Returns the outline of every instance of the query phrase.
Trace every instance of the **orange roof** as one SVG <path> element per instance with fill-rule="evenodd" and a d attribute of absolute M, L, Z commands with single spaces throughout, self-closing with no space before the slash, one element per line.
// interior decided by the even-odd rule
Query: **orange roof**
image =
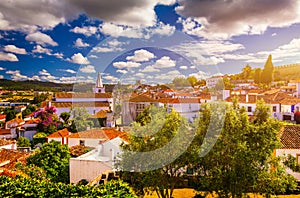
<path fill-rule="evenodd" d="M 11 134 L 10 129 L 0 129 L 0 135 L 6 135 Z"/>
<path fill-rule="evenodd" d="M 282 146 L 281 144 L 281 149 L 300 149 L 300 126 L 298 125 L 293 125 L 289 126 L 287 125 L 282 128 L 279 133 L 280 139 Z"/>
<path fill-rule="evenodd" d="M 168 104 L 166 103 L 173 104 L 179 104 L 183 103 L 187 104 L 196 103 L 200 103 L 200 99 L 198 98 L 162 98 L 158 100 L 161 103 Z"/>
<path fill-rule="evenodd" d="M 26 118 L 31 117 L 33 117 L 35 114 L 35 112 L 33 112 L 25 116 Z"/>
<path fill-rule="evenodd" d="M 49 138 L 57 138 L 68 137 L 69 136 L 69 132 L 67 128 L 60 130 L 53 133 L 46 137 Z"/>
<path fill-rule="evenodd" d="M 1 116 L 0 114 L 0 120 L 5 119 L 6 119 L 6 115 L 2 114 Z"/>
<path fill-rule="evenodd" d="M 81 107 L 109 107 L 109 103 L 107 102 L 53 102 L 52 101 L 51 106 L 55 106 L 57 108 L 64 108 Z"/>
<path fill-rule="evenodd" d="M 72 138 L 77 138 L 94 139 L 103 139 L 108 140 L 113 139 L 117 137 L 126 133 L 127 132 L 122 132 L 117 130 L 113 128 L 109 128 L 105 129 L 93 129 L 76 133 L 73 133 L 67 137 Z"/>
<path fill-rule="evenodd" d="M 24 120 L 17 118 L 15 118 L 5 123 L 9 124 L 15 122 L 17 122 L 19 124 L 24 123 Z"/>
<path fill-rule="evenodd" d="M 26 123 L 24 124 L 38 124 L 41 120 L 38 118 L 34 119 L 24 122 Z"/>
<path fill-rule="evenodd" d="M 111 94 L 107 93 L 73 93 L 63 92 L 60 92 L 56 93 L 55 97 L 58 98 L 110 98 L 112 97 Z"/>
<path fill-rule="evenodd" d="M 27 156 L 28 158 L 29 154 L 25 152 L 22 152 L 14 150 L 4 149 L 0 149 L 0 163 L 2 163 L 6 161 L 10 161 L 9 163 L 1 167 L 1 168 L 5 168 L 12 169 L 14 168 L 14 164 L 19 161 L 24 160 Z"/>
<path fill-rule="evenodd" d="M 0 139 L 0 146 L 3 146 L 11 144 L 16 143 L 16 140 L 6 139 Z"/>
<path fill-rule="evenodd" d="M 139 95 L 133 98 L 131 98 L 130 97 L 129 102 L 157 102 L 155 100 L 147 96 L 143 95 Z"/>

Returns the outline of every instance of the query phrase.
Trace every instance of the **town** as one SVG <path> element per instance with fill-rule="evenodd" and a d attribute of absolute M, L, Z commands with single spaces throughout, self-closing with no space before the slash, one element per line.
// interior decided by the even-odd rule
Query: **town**
<path fill-rule="evenodd" d="M 137 81 L 135 84 L 107 86 L 114 88 L 108 92 L 99 72 L 96 81 L 91 89 L 86 92 L 59 91 L 9 90 L 1 90 L 2 101 L 0 103 L 1 108 L 0 153 L 1 151 L 0 174 L 8 176 L 27 175 L 34 178 L 39 175 L 50 182 L 59 182 L 75 184 L 103 185 L 112 180 L 117 180 L 121 178 L 132 184 L 137 178 L 120 173 L 130 170 L 126 166 L 122 167 L 123 153 L 131 144 L 137 146 L 138 142 L 132 143 L 138 137 L 133 137 L 139 130 L 144 131 L 143 125 L 156 125 L 155 116 L 161 113 L 158 109 L 165 109 L 164 111 L 187 125 L 198 122 L 205 118 L 217 123 L 212 117 L 204 117 L 203 113 L 207 107 L 202 105 L 218 103 L 233 106 L 237 105 L 239 110 L 243 110 L 249 122 L 261 119 L 269 120 L 270 126 L 274 125 L 269 134 L 276 136 L 254 141 L 254 144 L 265 141 L 271 138 L 269 142 L 264 144 L 259 152 L 266 153 L 266 161 L 270 156 L 277 157 L 286 165 L 286 170 L 282 174 L 291 175 L 295 186 L 300 180 L 299 164 L 300 148 L 299 142 L 300 128 L 300 81 L 290 80 L 274 79 L 274 71 L 279 72 L 272 62 L 272 56 L 270 55 L 259 75 L 267 75 L 263 77 L 255 77 L 257 72 L 248 65 L 244 67 L 241 73 L 235 75 L 213 76 L 206 79 L 198 79 L 193 76 L 186 78 L 176 76 L 171 84 L 152 86 Z M 173 187 L 195 188 L 195 185 L 191 184 L 197 176 L 197 171 L 184 161 L 180 167 L 170 168 L 179 174 L 172 177 L 166 184 L 174 182 Z M 161 138 L 165 136 L 160 132 L 171 130 L 161 125 L 162 129 L 140 137 L 145 141 L 145 146 L 150 146 L 149 137 L 156 138 Z M 283 182 L 283 191 L 273 189 L 273 193 L 283 193 L 290 190 L 288 186 L 293 184 Z M 274 143 L 277 136 L 281 145 L 273 146 L 269 145 Z M 143 196 L 145 191 L 136 189 L 133 183 L 134 189 Z M 144 188 L 149 187 L 154 184 L 145 184 Z M 295 64 L 284 68 L 295 68 Z M 254 193 L 257 189 L 246 189 Z M 230 141 L 236 141 L 235 137 L 236 133 Z M 171 124 L 166 119 L 164 124 Z M 261 133 L 257 138 L 264 138 Z M 150 126 L 146 130 L 155 129 Z M 178 129 L 174 126 L 174 134 Z M 267 115 L 258 115 L 263 112 Z M 227 133 L 226 129 L 221 133 Z M 224 111 L 225 120 L 227 115 Z M 183 137 L 182 142 L 186 143 Z M 167 118 L 167 114 L 162 114 Z M 182 155 L 186 155 L 183 150 Z"/>

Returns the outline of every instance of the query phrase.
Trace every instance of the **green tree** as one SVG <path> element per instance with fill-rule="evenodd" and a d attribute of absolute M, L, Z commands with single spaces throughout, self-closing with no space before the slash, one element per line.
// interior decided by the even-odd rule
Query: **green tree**
<path fill-rule="evenodd" d="M 180 169 L 187 164 L 188 155 L 179 155 L 172 162 L 166 163 L 166 159 L 172 158 L 177 154 L 185 151 L 185 146 L 188 145 L 187 138 L 191 136 L 188 126 L 188 122 L 173 110 L 169 113 L 163 108 L 157 108 L 153 106 L 145 115 L 150 117 L 150 119 L 143 119 L 149 123 L 142 126 L 140 123 L 134 122 L 132 130 L 129 136 L 129 144 L 123 144 L 122 147 L 124 152 L 121 157 L 120 166 L 121 170 L 135 170 L 135 173 L 129 172 L 124 172 L 123 177 L 128 177 L 132 180 L 131 184 L 135 191 L 142 195 L 146 193 L 148 189 L 157 193 L 160 198 L 172 197 L 173 191 L 179 180 L 179 176 L 181 173 Z M 160 150 L 167 144 L 172 140 L 171 148 L 166 150 Z M 159 153 L 149 156 L 148 152 L 158 149 Z M 134 155 L 132 152 L 137 152 L 141 155 Z"/>
<path fill-rule="evenodd" d="M 254 82 L 258 84 L 261 83 L 261 78 L 262 70 L 260 68 L 256 68 L 254 71 Z"/>
<path fill-rule="evenodd" d="M 44 94 L 37 94 L 35 95 L 33 100 L 32 103 L 35 104 L 39 104 L 44 101 L 48 99 L 49 95 L 50 94 L 46 94 L 42 93 Z"/>
<path fill-rule="evenodd" d="M 71 115 L 73 119 L 72 119 L 71 123 L 72 122 L 70 129 L 70 131 L 74 132 L 78 132 L 82 131 L 87 130 L 88 127 L 92 128 L 93 126 L 93 122 L 90 118 L 90 115 L 87 109 L 83 107 L 78 107 L 80 108 L 75 108 L 71 109 L 70 115 Z"/>
<path fill-rule="evenodd" d="M 19 137 L 17 140 L 17 146 L 20 147 L 30 147 L 31 145 L 30 140 L 28 138 L 24 137 L 20 136 L 22 137 Z"/>
<path fill-rule="evenodd" d="M 225 118 L 221 132 L 216 143 L 206 156 L 199 158 L 191 158 L 194 169 L 197 174 L 198 181 L 194 187 L 199 190 L 206 190 L 210 192 L 215 192 L 221 197 L 241 197 L 247 193 L 252 192 L 263 193 L 268 194 L 283 193 L 289 188 L 295 188 L 294 180 L 283 171 L 282 167 L 279 163 L 275 163 L 276 160 L 273 155 L 274 150 L 280 146 L 280 141 L 277 134 L 280 128 L 280 123 L 267 117 L 266 119 L 265 113 L 258 113 L 259 111 L 266 112 L 267 107 L 262 102 L 257 107 L 256 119 L 260 120 L 255 123 L 250 121 L 244 108 L 241 109 L 237 107 L 228 106 L 224 112 Z M 213 136 L 209 136 L 204 139 L 208 129 L 210 127 L 215 127 L 216 123 L 220 123 L 218 113 L 214 111 L 210 104 L 204 104 L 202 108 L 201 116 L 197 119 L 195 123 L 198 127 L 193 147 L 197 152 L 201 151 L 201 145 L 207 145 L 217 137 Z M 266 183 L 264 182 L 273 180 L 279 181 Z M 209 123 L 214 123 L 210 126 Z"/>
<path fill-rule="evenodd" d="M 266 84 L 270 84 L 273 80 L 274 67 L 272 61 L 272 55 L 269 55 L 267 60 L 264 66 L 264 68 L 261 75 L 261 82 Z"/>
<path fill-rule="evenodd" d="M 10 108 L 10 109 L 5 110 L 6 118 L 5 122 L 6 120 L 6 122 L 11 120 L 15 118 L 16 118 L 16 111 L 15 110 Z"/>
<path fill-rule="evenodd" d="M 68 145 L 63 145 L 59 142 L 55 141 L 51 141 L 50 143 L 44 143 L 40 149 L 35 150 L 34 154 L 30 155 L 27 159 L 27 163 L 28 165 L 33 164 L 43 169 L 46 173 L 48 178 L 53 182 L 61 182 L 68 183 L 69 181 L 69 166 L 70 152 L 67 146 Z"/>
<path fill-rule="evenodd" d="M 65 128 L 66 127 L 69 125 L 69 121 L 71 114 L 68 112 L 63 112 L 60 114 L 60 118 L 65 122 L 63 124 Z"/>
<path fill-rule="evenodd" d="M 252 72 L 253 74 L 251 66 L 248 64 L 242 69 L 242 71 L 241 75 L 242 79 L 247 80 L 252 78 Z"/>
<path fill-rule="evenodd" d="M 185 78 L 183 77 L 175 77 L 172 82 L 175 86 L 176 87 L 187 87 L 191 86 L 190 82 Z"/>
<path fill-rule="evenodd" d="M 191 86 L 193 87 L 197 84 L 198 80 L 197 79 L 195 76 L 189 76 L 187 79 Z"/>

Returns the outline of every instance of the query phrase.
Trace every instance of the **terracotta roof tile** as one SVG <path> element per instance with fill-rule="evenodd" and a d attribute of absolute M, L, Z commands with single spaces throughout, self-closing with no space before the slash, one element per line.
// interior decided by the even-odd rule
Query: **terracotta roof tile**
<path fill-rule="evenodd" d="M 55 106 L 57 108 L 63 108 L 80 107 L 109 107 L 109 103 L 107 102 L 53 102 L 52 101 L 51 106 Z"/>
<path fill-rule="evenodd" d="M 300 126 L 298 125 L 293 125 L 289 126 L 284 126 L 279 133 L 280 138 L 282 146 L 281 145 L 281 149 L 300 149 Z"/>
<path fill-rule="evenodd" d="M 129 99 L 129 102 L 157 102 L 155 100 L 147 96 L 143 95 L 139 95 L 135 97 Z"/>
<path fill-rule="evenodd" d="M 109 128 L 105 129 L 93 129 L 81 132 L 75 133 L 73 133 L 67 137 L 72 138 L 78 138 L 95 139 L 103 139 L 108 140 L 113 139 L 117 137 L 126 133 L 127 132 L 122 132 L 117 130 L 113 128 Z"/>
<path fill-rule="evenodd" d="M 14 164 L 19 161 L 23 160 L 31 154 L 25 153 L 27 152 L 22 152 L 14 150 L 4 149 L 0 149 L 0 163 L 2 163 L 6 161 L 10 161 L 9 163 L 1 167 L 1 168 L 5 168 L 12 169 L 14 168 Z"/>
<path fill-rule="evenodd" d="M 107 93 L 75 93 L 63 92 L 60 92 L 56 93 L 55 97 L 58 98 L 111 98 L 112 96 L 111 94 Z"/>
<path fill-rule="evenodd" d="M 57 138 L 68 137 L 69 136 L 69 132 L 67 128 L 60 130 L 53 133 L 46 137 L 49 138 Z"/>
<path fill-rule="evenodd" d="M 10 129 L 0 129 L 0 135 L 7 135 L 11 134 Z"/>
<path fill-rule="evenodd" d="M 6 139 L 0 139 L 0 146 L 3 146 L 16 143 L 16 140 Z"/>
<path fill-rule="evenodd" d="M 158 100 L 158 102 L 166 104 L 168 103 L 169 104 L 183 104 L 183 103 L 187 104 L 196 103 L 200 103 L 200 99 L 198 98 L 162 98 Z"/>

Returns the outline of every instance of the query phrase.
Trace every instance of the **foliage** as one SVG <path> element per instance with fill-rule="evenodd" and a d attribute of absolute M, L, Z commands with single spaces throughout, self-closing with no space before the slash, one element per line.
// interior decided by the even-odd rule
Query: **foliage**
<path fill-rule="evenodd" d="M 172 81 L 172 82 L 175 86 L 176 87 L 187 87 L 191 86 L 190 82 L 188 81 L 189 80 L 183 77 L 175 77 Z"/>
<path fill-rule="evenodd" d="M 194 87 L 198 82 L 197 78 L 194 76 L 190 76 L 188 77 L 187 78 L 187 79 L 190 84 L 190 86 Z"/>
<path fill-rule="evenodd" d="M 14 108 L 9 107 L 4 109 L 4 113 L 6 116 L 6 121 L 5 119 L 6 122 L 11 120 L 17 117 L 16 116 L 17 113 Z"/>
<path fill-rule="evenodd" d="M 274 67 L 272 61 L 272 57 L 273 56 L 269 55 L 267 60 L 264 66 L 264 68 L 261 75 L 261 82 L 266 84 L 270 84 L 273 80 Z"/>
<path fill-rule="evenodd" d="M 129 186 L 125 183 L 120 180 L 112 181 L 108 182 L 104 185 L 95 186 L 85 186 L 81 185 L 77 186 L 72 184 L 56 183 L 51 182 L 42 180 L 43 181 L 18 176 L 14 178 L 9 177 L 5 176 L 0 176 L 0 196 L 3 197 L 19 198 L 28 197 L 34 198 L 43 197 L 101 197 L 105 198 L 118 197 L 125 197 L 132 198 L 136 197 Z"/>
<path fill-rule="evenodd" d="M 28 138 L 24 137 L 20 136 L 22 137 L 19 137 L 17 140 L 17 146 L 20 147 L 30 147 L 31 145 L 30 140 Z"/>
<path fill-rule="evenodd" d="M 292 171 L 296 172 L 300 172 L 300 166 L 297 162 L 296 158 L 293 156 L 289 154 L 284 160 L 283 164 L 292 170 Z"/>
<path fill-rule="evenodd" d="M 49 94 L 45 94 L 43 93 L 41 94 L 37 94 L 35 95 L 33 100 L 32 103 L 35 104 L 39 104 L 44 101 L 47 100 L 48 96 L 49 98 Z"/>
<path fill-rule="evenodd" d="M 173 191 L 181 173 L 180 170 L 186 163 L 189 156 L 187 155 L 178 156 L 173 162 L 166 164 L 166 159 L 172 158 L 176 153 L 180 153 L 185 151 L 184 145 L 188 145 L 187 138 L 191 136 L 188 130 L 188 122 L 176 112 L 172 109 L 168 114 L 166 109 L 153 106 L 145 111 L 149 112 L 144 112 L 145 117 L 150 117 L 150 119 L 146 118 L 140 118 L 144 124 L 143 127 L 139 122 L 134 122 L 132 130 L 129 136 L 129 144 L 123 144 L 122 147 L 124 151 L 119 165 L 122 170 L 146 170 L 134 173 L 128 172 L 123 173 L 123 177 L 128 177 L 132 180 L 132 185 L 136 192 L 143 195 L 147 192 L 146 188 L 156 192 L 161 197 L 172 197 Z M 148 152 L 161 148 L 168 144 L 172 139 L 172 148 L 161 152 L 159 155 L 151 155 L 151 157 L 146 157 Z M 135 156 L 131 151 L 138 152 L 142 155 L 139 157 Z"/>
<path fill-rule="evenodd" d="M 258 84 L 261 83 L 261 76 L 262 70 L 260 68 L 256 68 L 254 71 L 254 82 Z"/>
<path fill-rule="evenodd" d="M 47 176 L 51 181 L 56 182 L 61 182 L 68 183 L 69 181 L 69 165 L 70 153 L 68 148 L 67 145 L 61 145 L 60 142 L 52 141 L 49 143 L 43 144 L 41 148 L 35 150 L 34 154 L 33 154 L 27 158 L 27 164 L 33 164 L 41 168 L 46 172 Z"/>
<path fill-rule="evenodd" d="M 279 139 L 277 135 L 280 125 L 277 121 L 273 120 L 268 117 L 266 119 L 265 113 L 257 113 L 264 112 L 269 108 L 262 103 L 257 105 L 256 123 L 249 121 L 247 114 L 243 108 L 241 109 L 232 106 L 228 106 L 225 112 L 225 119 L 221 134 L 213 148 L 209 152 L 208 154 L 201 158 L 191 158 L 191 163 L 195 171 L 198 175 L 198 183 L 195 187 L 199 190 L 205 190 L 211 192 L 215 191 L 221 197 L 242 197 L 245 193 L 252 192 L 256 192 L 270 194 L 281 193 L 285 192 L 288 188 L 293 188 L 295 183 L 284 171 L 277 171 L 283 168 L 277 163 L 273 163 L 273 151 L 280 146 Z M 204 140 L 210 122 L 214 123 L 218 123 L 218 116 L 215 116 L 210 104 L 202 105 L 202 112 L 200 118 L 196 121 L 197 131 L 193 148 L 195 151 L 199 152 L 202 144 L 206 145 L 213 141 L 216 136 L 207 137 Z M 266 185 L 265 181 L 275 180 L 278 182 L 271 182 Z"/>
<path fill-rule="evenodd" d="M 50 134 L 58 130 L 57 129 L 57 128 L 60 123 L 58 117 L 55 113 L 56 113 L 56 108 L 52 106 L 53 107 L 48 107 L 44 110 L 42 110 L 37 113 L 37 117 L 40 118 L 41 122 L 39 123 L 38 124 L 38 131 L 41 132 L 45 132 L 46 134 Z"/>
<path fill-rule="evenodd" d="M 75 108 L 71 109 L 71 113 L 70 113 L 73 118 L 72 123 L 70 129 L 70 131 L 74 132 L 78 132 L 82 131 L 87 130 L 88 127 L 92 128 L 93 126 L 93 122 L 90 118 L 90 114 L 89 114 L 88 110 L 83 107 L 78 107 L 80 108 Z"/>
<path fill-rule="evenodd" d="M 46 173 L 42 168 L 35 166 L 37 165 L 32 164 L 28 165 L 18 162 L 15 164 L 15 168 L 20 171 L 24 173 L 26 175 L 33 179 L 42 180 L 48 181 Z"/>
<path fill-rule="evenodd" d="M 22 110 L 22 115 L 23 119 L 26 115 L 32 114 L 30 113 L 35 112 L 36 108 L 36 106 L 34 106 L 30 104 L 29 104 L 23 112 Z"/>

